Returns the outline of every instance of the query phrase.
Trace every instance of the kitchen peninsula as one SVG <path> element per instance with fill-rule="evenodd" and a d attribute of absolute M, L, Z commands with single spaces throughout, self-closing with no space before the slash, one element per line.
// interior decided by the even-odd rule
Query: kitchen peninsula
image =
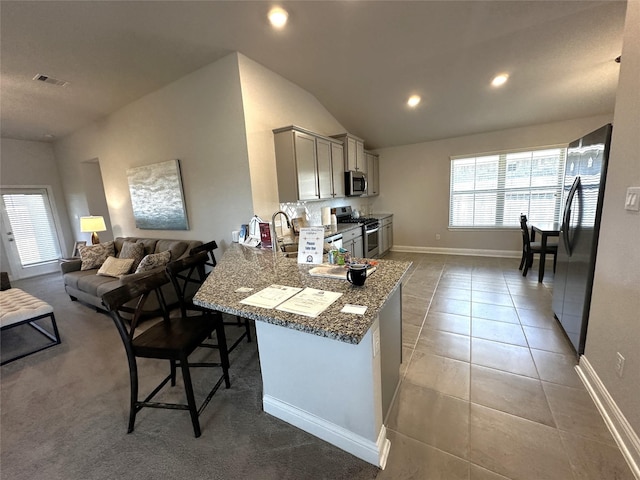
<path fill-rule="evenodd" d="M 383 422 L 398 387 L 402 348 L 402 319 L 401 282 L 411 263 L 381 260 L 363 287 L 355 287 L 346 281 L 308 275 L 311 265 L 301 265 L 279 253 L 234 244 L 227 251 L 195 296 L 194 301 L 198 305 L 255 320 L 263 385 L 263 407 L 264 411 L 343 449 L 368 462 L 384 468 L 390 447 Z M 239 302 L 271 285 L 316 289 L 343 294 L 316 318 L 248 305 Z M 362 315 L 341 312 L 347 304 L 366 306 L 366 312 Z"/>

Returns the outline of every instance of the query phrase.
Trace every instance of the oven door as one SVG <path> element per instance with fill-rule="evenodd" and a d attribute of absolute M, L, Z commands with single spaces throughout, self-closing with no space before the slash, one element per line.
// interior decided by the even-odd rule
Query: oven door
<path fill-rule="evenodd" d="M 364 231 L 364 253 L 366 258 L 376 258 L 379 253 L 379 224 L 373 224 L 375 225 L 365 226 Z"/>

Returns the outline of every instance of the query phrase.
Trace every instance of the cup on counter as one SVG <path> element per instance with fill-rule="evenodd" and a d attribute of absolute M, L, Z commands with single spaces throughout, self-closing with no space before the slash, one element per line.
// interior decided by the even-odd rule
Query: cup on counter
<path fill-rule="evenodd" d="M 350 264 L 347 273 L 347 280 L 354 285 L 359 286 L 363 286 L 367 277 L 367 264 Z"/>
<path fill-rule="evenodd" d="M 239 242 L 239 239 L 240 231 L 232 231 L 232 242 L 237 243 Z"/>

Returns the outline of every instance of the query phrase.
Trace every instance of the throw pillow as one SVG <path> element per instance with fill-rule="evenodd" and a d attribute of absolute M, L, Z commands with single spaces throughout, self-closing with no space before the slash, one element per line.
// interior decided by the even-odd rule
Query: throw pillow
<path fill-rule="evenodd" d="M 79 247 L 79 253 L 82 261 L 81 270 L 87 270 L 99 268 L 109 256 L 115 256 L 114 241 L 102 243 L 90 246 L 83 246 Z"/>
<path fill-rule="evenodd" d="M 147 272 L 156 268 L 164 266 L 169 263 L 171 255 L 169 251 L 146 255 L 142 260 L 136 270 L 135 273 Z"/>
<path fill-rule="evenodd" d="M 144 258 L 144 244 L 128 241 L 124 241 L 118 258 L 125 259 L 133 259 L 133 263 L 131 267 L 131 270 L 135 271 L 143 258 Z"/>
<path fill-rule="evenodd" d="M 118 278 L 126 274 L 131 270 L 134 260 L 135 259 L 122 259 L 111 256 L 109 256 L 104 262 L 98 271 L 97 275 L 116 277 Z"/>

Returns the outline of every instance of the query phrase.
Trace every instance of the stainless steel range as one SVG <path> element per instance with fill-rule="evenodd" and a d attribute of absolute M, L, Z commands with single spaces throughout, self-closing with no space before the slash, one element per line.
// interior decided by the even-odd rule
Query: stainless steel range
<path fill-rule="evenodd" d="M 351 206 L 344 207 L 337 207 L 335 212 L 337 221 L 339 223 L 357 223 L 362 224 L 364 249 L 364 256 L 367 258 L 376 258 L 379 253 L 379 237 L 378 233 L 379 229 L 379 222 L 377 218 L 371 217 L 355 217 Z"/>

